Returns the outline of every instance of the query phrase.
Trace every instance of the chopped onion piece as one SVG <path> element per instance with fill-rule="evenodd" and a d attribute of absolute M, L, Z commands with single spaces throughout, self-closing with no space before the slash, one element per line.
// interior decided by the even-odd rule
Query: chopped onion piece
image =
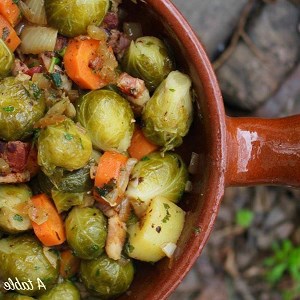
<path fill-rule="evenodd" d="M 167 257 L 171 258 L 175 251 L 177 247 L 177 245 L 173 243 L 167 243 L 163 248 L 162 246 L 162 250 L 166 255 Z"/>
<path fill-rule="evenodd" d="M 192 182 L 191 181 L 187 181 L 185 187 L 185 192 L 191 192 L 193 189 Z"/>
<path fill-rule="evenodd" d="M 58 31 L 55 29 L 47 27 L 36 26 L 28 26 L 23 29 L 21 36 L 21 51 L 25 54 L 39 54 L 46 51 L 53 51 L 55 47 L 57 36 Z"/>
<path fill-rule="evenodd" d="M 46 25 L 47 23 L 46 14 L 44 4 L 44 0 L 27 0 L 26 2 L 20 1 L 19 4 L 21 10 L 25 18 L 30 22 L 34 24 L 42 25 Z"/>
<path fill-rule="evenodd" d="M 51 82 L 45 77 L 43 73 L 34 73 L 32 77 L 32 82 L 36 83 L 37 86 L 41 89 L 47 89 L 51 87 Z"/>
<path fill-rule="evenodd" d="M 55 250 L 49 247 L 45 247 L 44 245 L 43 250 L 43 252 L 45 256 L 49 262 L 53 267 L 54 268 L 56 269 L 58 265 L 58 256 L 55 252 Z"/>
<path fill-rule="evenodd" d="M 143 36 L 142 27 L 140 23 L 130 22 L 124 22 L 123 26 L 123 30 L 126 35 L 130 37 L 131 40 L 136 40 L 138 38 Z"/>
<path fill-rule="evenodd" d="M 45 210 L 37 208 L 32 204 L 31 204 L 28 210 L 28 213 L 29 219 L 39 225 L 43 224 L 44 223 L 48 220 L 48 214 Z"/>
<path fill-rule="evenodd" d="M 89 25 L 87 28 L 87 32 L 89 36 L 93 39 L 97 40 L 106 41 L 108 36 L 107 35 L 106 31 L 102 28 L 95 25 Z"/>
<path fill-rule="evenodd" d="M 198 154 L 194 152 L 192 152 L 191 157 L 190 163 L 188 169 L 189 173 L 192 174 L 197 174 L 199 171 L 199 163 L 200 161 L 199 154 Z"/>

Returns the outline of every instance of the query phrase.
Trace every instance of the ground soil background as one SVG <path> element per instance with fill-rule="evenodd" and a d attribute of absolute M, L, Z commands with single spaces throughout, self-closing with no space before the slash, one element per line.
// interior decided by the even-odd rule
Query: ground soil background
<path fill-rule="evenodd" d="M 283 0 L 172 0 L 185 16 L 201 39 L 214 66 L 222 91 L 227 113 L 233 116 L 279 117 L 286 116 L 300 112 L 300 1 Z M 258 186 L 247 188 L 230 188 L 226 192 L 214 230 L 207 245 L 191 271 L 169 299 L 174 300 L 194 299 L 199 300 L 235 300 L 244 299 L 279 300 L 300 299 L 300 203 L 300 191 L 292 188 Z M 268 275 L 274 276 L 273 281 L 268 280 Z M 277 242 L 279 248 L 274 248 Z"/>

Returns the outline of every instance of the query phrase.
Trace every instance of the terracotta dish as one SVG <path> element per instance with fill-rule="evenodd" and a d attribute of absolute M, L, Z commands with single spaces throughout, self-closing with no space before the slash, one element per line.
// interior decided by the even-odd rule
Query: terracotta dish
<path fill-rule="evenodd" d="M 300 116 L 274 120 L 269 120 L 250 118 L 230 118 L 225 115 L 222 98 L 217 80 L 210 62 L 201 43 L 186 21 L 169 0 L 138 1 L 137 5 L 126 3 L 126 10 L 129 10 L 131 18 L 142 23 L 145 35 L 153 34 L 166 39 L 169 43 L 174 53 L 180 69 L 191 75 L 197 96 L 197 104 L 198 110 L 195 114 L 195 119 L 189 134 L 185 139 L 184 144 L 179 150 L 188 164 L 192 152 L 198 153 L 200 157 L 200 163 L 198 173 L 192 176 L 193 191 L 185 196 L 181 205 L 187 212 L 186 223 L 174 259 L 170 261 L 166 259 L 153 266 L 145 264 L 138 265 L 136 276 L 129 293 L 124 295 L 119 299 L 142 299 L 161 300 L 167 298 L 182 280 L 200 254 L 211 232 L 226 187 L 262 184 L 281 184 L 295 186 L 300 186 Z"/>

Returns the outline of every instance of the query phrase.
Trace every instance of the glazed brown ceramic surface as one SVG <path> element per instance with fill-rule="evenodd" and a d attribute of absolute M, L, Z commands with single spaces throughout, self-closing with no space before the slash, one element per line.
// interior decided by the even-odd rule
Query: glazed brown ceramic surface
<path fill-rule="evenodd" d="M 180 204 L 187 213 L 185 226 L 172 261 L 166 259 L 152 266 L 148 264 L 141 264 L 137 266 L 137 272 L 132 286 L 127 294 L 121 296 L 120 299 L 160 300 L 166 299 L 182 280 L 199 255 L 206 242 L 212 229 L 224 191 L 225 187 L 230 186 L 262 184 L 262 183 L 300 185 L 300 141 L 300 117 L 295 117 L 279 120 L 243 119 L 225 117 L 222 97 L 214 72 L 203 47 L 185 20 L 169 0 L 158 0 L 138 1 L 137 6 L 129 1 L 124 1 L 124 10 L 129 12 L 128 21 L 139 21 L 142 25 L 144 35 L 156 35 L 168 43 L 178 63 L 178 68 L 182 71 L 186 72 L 192 77 L 194 89 L 197 94 L 195 116 L 191 130 L 179 151 L 188 165 L 192 152 L 199 153 L 200 163 L 197 174 L 192 176 L 193 191 L 185 195 L 183 200 Z"/>

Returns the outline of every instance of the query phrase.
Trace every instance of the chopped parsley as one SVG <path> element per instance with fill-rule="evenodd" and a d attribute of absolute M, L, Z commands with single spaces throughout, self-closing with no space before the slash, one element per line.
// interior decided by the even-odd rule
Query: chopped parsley
<path fill-rule="evenodd" d="M 21 215 L 17 214 L 15 214 L 13 218 L 15 221 L 22 222 L 23 221 L 23 217 Z"/>
<path fill-rule="evenodd" d="M 175 92 L 175 89 L 171 88 L 173 89 L 169 89 L 169 91 L 174 92 Z"/>
<path fill-rule="evenodd" d="M 36 100 L 40 98 L 41 94 L 41 91 L 37 85 L 33 83 L 31 86 L 32 91 L 33 93 L 33 95 Z"/>
<path fill-rule="evenodd" d="M 73 135 L 68 133 L 65 133 L 64 136 L 66 140 L 71 141 L 73 139 Z"/>
<path fill-rule="evenodd" d="M 62 86 L 62 82 L 61 75 L 58 73 L 51 73 L 50 76 L 51 79 L 54 84 L 57 88 L 60 88 Z"/>
<path fill-rule="evenodd" d="M 193 230 L 195 234 L 196 235 L 200 234 L 201 230 L 201 228 L 197 227 L 196 226 Z"/>
<path fill-rule="evenodd" d="M 126 245 L 126 249 L 125 249 L 127 253 L 132 253 L 134 250 L 135 249 L 134 246 L 130 245 L 132 244 L 127 243 Z"/>
<path fill-rule="evenodd" d="M 151 159 L 147 156 L 145 156 L 140 160 L 143 161 L 149 161 Z"/>
<path fill-rule="evenodd" d="M 116 188 L 116 180 L 117 179 L 113 178 L 112 179 L 101 187 L 95 187 L 96 192 L 102 197 L 104 197 L 106 196 L 112 191 Z"/>
<path fill-rule="evenodd" d="M 93 245 L 90 247 L 91 251 L 95 252 L 99 250 L 99 246 L 94 244 L 95 245 Z"/>
<path fill-rule="evenodd" d="M 170 207 L 167 203 L 163 203 L 163 205 L 166 210 L 166 214 L 164 218 L 162 220 L 163 223 L 167 223 L 165 222 L 169 221 L 171 215 L 169 211 Z"/>
<path fill-rule="evenodd" d="M 13 0 L 13 3 L 18 4 L 19 2 L 19 0 Z"/>
<path fill-rule="evenodd" d="M 6 112 L 13 112 L 15 108 L 13 107 L 15 106 L 9 106 L 1 108 Z"/>

